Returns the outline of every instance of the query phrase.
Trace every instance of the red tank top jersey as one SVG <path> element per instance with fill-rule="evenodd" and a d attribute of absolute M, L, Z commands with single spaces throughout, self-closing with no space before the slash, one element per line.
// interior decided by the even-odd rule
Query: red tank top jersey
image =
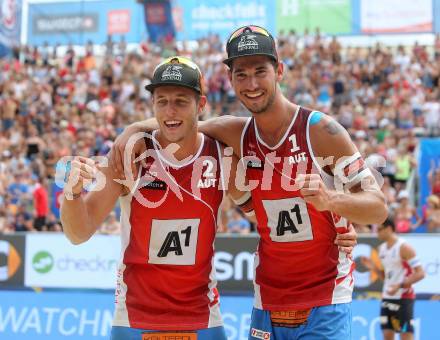
<path fill-rule="evenodd" d="M 334 242 L 337 232 L 343 233 L 347 231 L 348 224 L 347 220 L 328 211 L 321 212 L 305 202 L 295 184 L 296 173 L 312 173 L 318 166 L 311 150 L 308 133 L 312 111 L 302 108 L 298 108 L 284 136 L 276 146 L 270 147 L 259 137 L 254 118 L 250 118 L 243 131 L 241 148 L 250 187 L 255 180 L 258 184 L 252 191 L 252 200 L 258 223 L 258 229 L 260 240 L 255 260 L 255 277 L 254 282 L 255 296 L 254 307 L 267 310 L 282 310 L 307 308 L 351 301 L 353 282 L 352 272 L 354 268 L 353 263 L 344 253 L 340 252 Z M 321 176 L 328 187 L 333 187 L 333 178 L 322 171 Z"/>
<path fill-rule="evenodd" d="M 183 166 L 178 167 L 166 161 L 149 140 L 149 154 L 142 168 L 137 192 L 121 198 L 122 250 L 123 258 L 119 269 L 116 296 L 116 309 L 114 325 L 153 330 L 194 330 L 222 326 L 213 262 L 214 244 L 219 208 L 223 198 L 223 180 L 220 161 L 220 144 L 205 135 L 197 155 Z"/>

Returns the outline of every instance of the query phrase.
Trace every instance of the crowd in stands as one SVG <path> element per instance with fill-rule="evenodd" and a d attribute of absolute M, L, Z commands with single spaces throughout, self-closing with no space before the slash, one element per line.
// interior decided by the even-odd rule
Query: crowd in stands
<path fill-rule="evenodd" d="M 202 68 L 209 103 L 201 119 L 228 114 L 243 116 L 250 115 L 236 99 L 230 84 L 225 66 L 221 62 L 224 57 L 224 44 L 215 34 L 197 41 L 197 48 L 190 49 L 185 42 L 177 44 L 171 41 L 156 45 L 145 42 L 131 52 L 124 41 L 117 43 L 107 42 L 105 56 L 96 56 L 94 43 L 89 42 L 85 47 L 85 52 L 82 56 L 70 45 L 62 56 L 59 47 L 48 46 L 16 48 L 11 56 L 0 59 L 0 232 L 11 233 L 18 231 L 61 231 L 61 226 L 57 217 L 58 193 L 54 194 L 54 181 L 57 162 L 61 157 L 71 155 L 94 156 L 107 154 L 114 140 L 127 124 L 153 116 L 149 93 L 143 89 L 149 81 L 155 66 L 165 57 L 177 54 L 192 57 Z M 440 231 L 440 169 L 438 160 L 434 160 L 429 176 L 433 191 L 420 215 L 409 196 L 414 194 L 407 185 L 417 161 L 414 153 L 420 136 L 435 137 L 440 134 L 440 37 L 429 47 L 420 45 L 392 47 L 377 45 L 365 48 L 341 46 L 337 38 L 323 37 L 318 30 L 313 34 L 280 33 L 278 37 L 279 55 L 285 66 L 285 74 L 280 89 L 294 102 L 333 115 L 349 132 L 363 156 L 373 162 L 381 156 L 386 160 L 386 166 L 378 169 L 384 177 L 383 190 L 399 232 L 409 232 L 423 224 L 427 225 L 427 231 Z M 227 201 L 221 231 L 233 233 L 249 233 L 255 228 Z M 116 209 L 100 229 L 104 233 L 119 233 L 119 226 Z M 375 232 L 375 226 L 356 226 L 359 232 Z"/>

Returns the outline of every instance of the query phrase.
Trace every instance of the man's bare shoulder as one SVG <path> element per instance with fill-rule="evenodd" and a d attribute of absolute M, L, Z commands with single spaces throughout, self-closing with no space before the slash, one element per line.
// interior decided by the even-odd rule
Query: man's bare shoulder
<path fill-rule="evenodd" d="M 332 156 L 339 157 L 351 155 L 357 151 L 357 150 L 348 133 L 343 126 L 342 126 L 331 116 L 321 113 L 321 116 L 318 122 L 310 126 L 310 139 L 314 154 L 319 157 L 327 157 Z"/>

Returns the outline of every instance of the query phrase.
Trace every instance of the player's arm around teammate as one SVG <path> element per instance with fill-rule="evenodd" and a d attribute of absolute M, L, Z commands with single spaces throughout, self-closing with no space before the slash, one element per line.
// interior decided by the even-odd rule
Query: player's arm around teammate
<path fill-rule="evenodd" d="M 227 148 L 225 152 L 223 145 L 222 148 L 222 154 L 229 156 L 227 157 L 222 157 L 222 166 L 224 170 L 225 180 L 227 184 L 226 190 L 228 195 L 239 209 L 246 215 L 247 219 L 255 223 L 257 222 L 252 202 L 251 193 L 243 190 L 243 186 L 246 180 L 245 177 L 245 170 L 243 165 L 232 151 L 231 147 Z"/>
<path fill-rule="evenodd" d="M 241 153 L 240 137 L 247 120 L 242 118 L 227 115 L 220 117 L 212 118 L 203 122 L 199 122 L 199 130 L 227 145 L 233 148 L 233 153 L 239 157 Z M 125 150 L 130 137 L 136 133 L 143 132 L 150 132 L 158 127 L 155 117 L 150 119 L 135 123 L 125 128 L 124 132 L 118 136 L 112 147 L 110 155 L 110 162 L 111 168 L 115 170 L 118 174 L 124 174 L 124 162 L 123 162 Z M 335 242 L 339 247 L 340 250 L 350 254 L 357 241 L 357 236 L 353 226 L 351 224 L 347 233 L 341 234 L 337 234 Z M 133 149 L 133 155 L 131 155 L 131 160 L 135 159 L 134 154 L 141 154 L 146 146 L 142 143 L 136 143 Z M 252 212 L 247 212 L 242 208 L 245 212 L 248 218 L 255 222 L 255 217 Z M 229 184 L 229 189 L 233 186 Z"/>
<path fill-rule="evenodd" d="M 246 118 L 224 115 L 226 116 L 212 118 L 205 121 L 199 121 L 198 126 L 199 131 L 215 139 L 228 146 L 233 148 L 234 154 L 239 158 L 241 154 L 240 136 L 247 121 Z M 116 169 L 117 173 L 122 174 L 124 173 L 124 164 L 123 159 L 126 146 L 131 136 L 140 132 L 150 132 L 159 128 L 156 118 L 150 118 L 146 120 L 134 123 L 126 127 L 121 135 L 117 137 L 114 144 L 112 146 L 110 157 L 110 161 L 112 168 Z M 140 155 L 144 150 L 145 146 L 144 143 L 137 142 L 134 147 L 133 152 Z M 134 158 L 133 154 L 132 161 Z"/>
<path fill-rule="evenodd" d="M 69 240 L 75 244 L 79 244 L 88 240 L 96 231 L 114 207 L 117 200 L 124 190 L 122 185 L 113 179 L 118 177 L 111 167 L 98 167 L 92 159 L 81 157 L 77 157 L 71 162 L 70 169 L 67 175 L 67 181 L 64 190 L 64 197 L 61 206 L 61 220 L 64 232 Z M 101 190 L 95 190 L 83 195 L 82 193 L 85 187 L 97 179 L 99 175 L 104 182 Z"/>

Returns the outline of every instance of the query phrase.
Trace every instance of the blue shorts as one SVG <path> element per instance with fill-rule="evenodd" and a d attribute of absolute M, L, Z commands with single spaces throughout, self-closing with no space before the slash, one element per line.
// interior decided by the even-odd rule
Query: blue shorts
<path fill-rule="evenodd" d="M 283 327 L 273 326 L 271 319 L 270 311 L 266 311 L 254 308 L 252 314 L 249 337 L 249 340 L 258 340 L 262 339 L 279 340 L 293 340 L 297 339 L 306 340 L 347 340 L 351 339 L 351 328 L 352 320 L 351 303 L 338 304 L 323 306 L 312 308 L 306 322 L 296 328 L 288 327 Z"/>
<path fill-rule="evenodd" d="M 133 328 L 127 327 L 113 326 L 111 330 L 111 340 L 142 340 L 142 334 L 146 333 L 157 332 L 165 332 L 163 331 L 156 331 L 140 329 Z M 199 330 L 193 331 L 197 333 L 197 340 L 227 340 L 224 327 L 220 326 L 221 327 L 216 327 Z M 170 331 L 167 333 L 173 332 L 177 332 L 175 331 Z"/>

